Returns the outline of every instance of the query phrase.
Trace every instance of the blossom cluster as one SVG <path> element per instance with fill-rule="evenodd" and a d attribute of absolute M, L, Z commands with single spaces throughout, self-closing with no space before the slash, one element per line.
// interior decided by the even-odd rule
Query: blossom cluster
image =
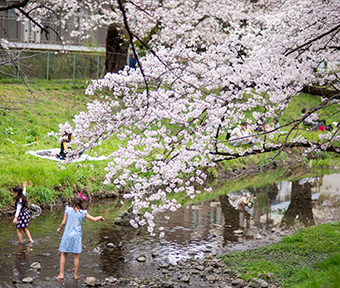
<path fill-rule="evenodd" d="M 120 148 L 110 154 L 105 183 L 114 183 L 118 188 L 129 187 L 125 197 L 133 200 L 135 215 L 145 210 L 144 219 L 137 218 L 130 223 L 134 226 L 147 225 L 150 233 L 155 234 L 153 218 L 157 212 L 169 210 L 174 211 L 181 206 L 170 196 L 174 193 L 184 192 L 191 198 L 203 191 L 211 191 L 206 184 L 207 175 L 202 171 L 219 161 L 280 148 L 274 137 L 267 137 L 256 146 L 246 150 L 242 148 L 232 149 L 224 137 L 229 128 L 244 121 L 254 128 L 259 124 L 263 125 L 282 116 L 293 98 L 306 86 L 332 84 L 335 89 L 339 88 L 339 71 L 319 70 L 320 63 L 338 61 L 339 25 L 340 2 L 336 0 L 323 1 L 315 0 L 263 0 L 255 1 L 229 0 L 199 0 L 105 1 L 44 0 L 44 6 L 35 7 L 41 17 L 51 11 L 60 11 L 60 26 L 70 19 L 80 19 L 76 23 L 82 27 L 78 31 L 86 35 L 90 28 L 113 24 L 121 28 L 122 36 L 128 27 L 132 34 L 141 39 L 150 36 L 148 44 L 149 53 L 139 59 L 142 66 L 135 70 L 125 69 L 117 73 L 108 73 L 103 78 L 92 82 L 86 90 L 87 94 L 101 93 L 102 89 L 109 89 L 110 97 L 104 96 L 89 104 L 86 111 L 74 116 L 73 141 L 81 151 L 99 147 L 104 141 L 115 135 L 121 142 Z M 296 136 L 292 143 L 308 144 L 308 140 Z M 80 21 L 85 10 L 90 16 L 86 22 Z M 338 139 L 329 135 L 319 139 Z M 316 151 L 312 144 L 306 151 Z M 33 4 L 29 4 L 26 10 L 33 9 Z M 123 15 L 128 20 L 127 27 Z M 150 33 L 156 27 L 156 33 Z"/>

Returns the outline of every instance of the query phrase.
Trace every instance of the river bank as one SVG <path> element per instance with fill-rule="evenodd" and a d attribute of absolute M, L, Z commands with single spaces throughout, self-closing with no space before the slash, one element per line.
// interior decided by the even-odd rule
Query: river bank
<path fill-rule="evenodd" d="M 284 173 L 281 173 L 281 179 L 288 178 L 301 174 L 302 175 L 309 170 L 308 164 L 305 160 L 301 159 L 296 155 L 290 152 L 290 157 L 283 161 L 270 163 L 260 168 L 250 161 L 247 166 L 241 165 L 237 165 L 231 168 L 225 168 L 222 163 L 218 163 L 214 169 L 209 171 L 204 171 L 207 175 L 207 180 L 205 185 L 218 186 L 222 183 L 229 182 L 229 184 L 232 188 L 233 183 L 232 182 L 238 179 L 248 178 L 267 173 L 277 170 L 284 170 Z M 101 188 L 94 191 L 90 186 L 82 185 L 80 189 L 74 182 L 72 192 L 67 195 L 58 192 L 57 191 L 53 197 L 48 197 L 44 202 L 39 198 L 32 199 L 31 190 L 36 188 L 29 185 L 27 196 L 30 204 L 38 205 L 43 211 L 64 209 L 65 205 L 69 204 L 74 195 L 76 195 L 80 192 L 88 198 L 87 202 L 88 204 L 99 202 L 103 199 L 115 199 L 124 200 L 121 196 L 126 192 L 113 189 L 107 189 Z M 0 206 L 0 219 L 2 218 L 11 217 L 15 211 L 14 202 L 7 200 L 9 205 Z M 320 167 L 325 171 L 335 171 L 340 166 L 331 164 L 326 167 Z M 58 189 L 62 191 L 66 187 Z M 239 185 L 234 189 L 239 189 Z M 316 173 L 324 173 L 322 171 Z M 264 178 L 268 178 L 268 176 L 264 176 Z M 30 209 L 34 213 L 34 209 Z M 99 187 L 105 185 L 101 184 Z M 192 200 L 186 199 L 190 202 Z M 12 198 L 14 197 L 10 194 Z M 36 199 L 39 201 L 34 201 Z"/>
<path fill-rule="evenodd" d="M 44 210 L 41 216 L 31 219 L 30 230 L 35 242 L 31 245 L 24 243 L 23 247 L 18 246 L 15 230 L 9 218 L 0 220 L 0 277 L 4 286 L 13 287 L 9 283 L 16 282 L 19 288 L 24 278 L 29 277 L 34 281 L 26 287 L 82 287 L 87 280 L 89 285 L 100 285 L 107 287 L 250 287 L 249 282 L 254 278 L 263 279 L 272 288 L 282 281 L 280 272 L 273 269 L 271 274 L 261 265 L 255 266 L 260 270 L 243 268 L 240 260 L 235 263 L 222 263 L 220 257 L 240 253 L 243 259 L 253 261 L 251 255 L 263 247 L 269 247 L 292 235 L 297 247 L 295 252 L 279 252 L 277 258 L 292 254 L 303 256 L 299 247 L 306 245 L 304 237 L 293 237 L 294 233 L 306 225 L 305 219 L 309 219 L 312 212 L 313 223 L 309 223 L 322 231 L 322 223 L 335 223 L 339 217 L 337 186 L 330 185 L 339 177 L 323 175 L 315 179 L 314 185 L 308 184 L 312 179 L 307 178 L 303 181 L 287 181 L 277 185 L 278 189 L 274 198 L 271 184 L 248 190 L 256 195 L 254 210 L 238 210 L 230 206 L 223 195 L 218 194 L 206 201 L 189 204 L 172 213 L 166 224 L 160 214 L 156 219 L 156 227 L 163 226 L 166 232 L 164 238 L 151 237 L 144 227 L 136 230 L 129 226 L 121 226 L 114 223 L 116 210 L 125 210 L 123 204 L 117 205 L 114 199 L 103 199 L 88 206 L 90 213 L 101 214 L 108 220 L 103 224 L 95 225 L 88 221 L 83 222 L 83 242 L 84 250 L 81 255 L 80 278 L 76 284 L 72 277 L 72 261 L 68 259 L 65 282 L 60 283 L 53 278 L 58 272 L 59 255 L 58 250 L 60 235 L 56 233 L 63 216 L 63 210 Z M 286 225 L 280 226 L 289 219 L 295 219 L 290 229 Z M 41 266 L 41 270 L 35 270 L 30 266 L 37 261 Z M 290 213 L 277 213 L 287 204 L 285 210 Z M 333 241 L 331 232 L 326 231 L 330 236 L 329 241 Z M 311 259 L 302 263 L 307 267 Z M 309 247 L 307 251 L 317 251 Z M 289 194 L 291 202 L 286 201 Z M 302 201 L 303 205 L 295 206 Z M 267 208 L 262 210 L 265 203 Z"/>

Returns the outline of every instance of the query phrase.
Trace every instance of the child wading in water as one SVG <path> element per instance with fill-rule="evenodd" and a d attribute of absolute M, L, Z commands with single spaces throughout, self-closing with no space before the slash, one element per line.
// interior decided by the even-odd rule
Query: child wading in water
<path fill-rule="evenodd" d="M 95 222 L 99 221 L 104 222 L 105 220 L 102 216 L 92 217 L 84 208 L 84 201 L 87 199 L 79 193 L 78 196 L 74 197 L 71 203 L 72 207 L 66 206 L 65 211 L 64 217 L 57 231 L 60 234 L 62 229 L 65 224 L 66 224 L 65 228 L 59 248 L 60 253 L 61 251 L 60 264 L 60 274 L 55 278 L 60 279 L 64 279 L 64 271 L 67 253 L 73 253 L 74 265 L 74 279 L 78 279 L 79 261 L 79 255 L 82 251 L 82 221 L 85 217 L 90 220 Z"/>
<path fill-rule="evenodd" d="M 15 204 L 16 208 L 15 217 L 13 221 L 14 224 L 16 224 L 17 232 L 18 239 L 19 243 L 22 243 L 22 233 L 23 231 L 28 238 L 29 242 L 33 242 L 33 240 L 30 233 L 27 228 L 29 224 L 30 218 L 30 214 L 28 210 L 28 206 L 27 202 L 26 193 L 27 182 L 23 182 L 23 189 L 19 186 L 17 186 L 12 189 L 15 197 L 16 197 Z"/>

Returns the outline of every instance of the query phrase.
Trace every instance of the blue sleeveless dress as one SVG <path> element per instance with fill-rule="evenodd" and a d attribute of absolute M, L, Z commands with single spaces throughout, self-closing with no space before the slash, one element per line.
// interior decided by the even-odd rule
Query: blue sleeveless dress
<path fill-rule="evenodd" d="M 60 252 L 80 254 L 82 251 L 82 221 L 87 213 L 87 210 L 83 210 L 75 211 L 72 207 L 66 206 L 65 209 L 65 214 L 67 215 L 67 219 L 64 231 L 61 242 L 59 248 Z"/>

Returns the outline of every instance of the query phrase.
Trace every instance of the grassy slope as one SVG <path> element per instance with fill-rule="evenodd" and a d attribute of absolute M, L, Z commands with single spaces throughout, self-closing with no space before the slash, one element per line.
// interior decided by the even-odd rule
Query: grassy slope
<path fill-rule="evenodd" d="M 298 288 L 315 287 L 340 287 L 340 224 L 338 222 L 330 224 L 324 224 L 308 228 L 300 229 L 293 236 L 286 237 L 279 242 L 260 248 L 243 252 L 234 252 L 228 255 L 221 256 L 233 273 L 241 277 L 246 280 L 253 278 L 261 278 L 269 282 L 273 282 L 282 285 L 279 287 L 294 287 Z"/>
<path fill-rule="evenodd" d="M 302 93 L 294 97 L 283 115 L 278 119 L 281 126 L 285 125 L 291 121 L 298 119 L 300 117 L 302 108 L 312 109 L 314 107 L 321 104 L 321 97 L 311 96 L 305 93 Z M 235 160 L 222 162 L 221 165 L 227 170 L 233 167 L 245 167 L 251 163 L 253 164 L 258 162 L 259 160 L 263 160 L 270 156 L 277 154 L 275 153 L 271 154 L 261 155 L 250 158 L 240 158 Z M 339 156 L 331 153 L 329 154 L 320 153 L 314 155 L 315 159 L 310 159 L 309 161 L 311 166 L 315 165 L 320 166 L 320 165 L 327 166 L 334 166 L 334 164 L 338 164 L 340 159 Z M 327 124 L 332 124 L 334 129 L 333 122 L 340 122 L 337 113 L 334 117 L 334 114 L 340 110 L 340 106 L 337 104 L 333 104 L 317 112 L 317 113 L 321 113 L 320 119 L 326 120 Z M 328 133 L 328 131 L 324 132 L 314 131 L 308 131 L 300 124 L 296 133 L 292 133 L 289 138 L 296 137 L 301 135 L 312 141 L 318 141 L 318 135 Z M 287 159 L 288 155 L 284 152 L 275 160 L 280 161 Z M 273 137 L 280 137 L 278 141 L 283 141 L 287 134 L 278 134 Z M 281 131 L 288 131 L 290 127 L 282 127 Z M 225 140 L 225 136 L 221 135 L 219 140 Z M 248 112 L 248 117 L 252 117 L 252 112 Z M 256 110 L 261 111 L 262 107 Z M 302 159 L 307 160 L 302 157 L 299 158 Z M 249 144 L 248 147 L 252 147 Z"/>
<path fill-rule="evenodd" d="M 40 81 L 30 85 L 28 90 L 26 86 L 21 84 L 0 84 L 0 106 L 6 106 L 19 108 L 19 110 L 12 110 L 0 115 L 0 207 L 12 202 L 10 188 L 25 181 L 29 181 L 31 185 L 28 189 L 31 201 L 53 202 L 57 195 L 72 195 L 75 185 L 79 188 L 86 186 L 93 192 L 99 189 L 104 189 L 101 183 L 104 172 L 105 162 L 94 162 L 95 170 L 93 171 L 88 168 L 78 170 L 71 166 L 64 170 L 59 170 L 55 162 L 34 157 L 26 153 L 26 151 L 60 147 L 56 138 L 46 136 L 49 131 L 58 131 L 58 124 L 67 121 L 71 122 L 73 115 L 86 109 L 86 103 L 93 99 L 83 94 L 87 84 L 81 81 L 71 85 L 66 81 L 54 82 Z M 337 283 L 339 276 L 334 269 L 339 267 L 340 260 L 338 254 L 339 226 L 328 224 L 299 231 L 293 237 L 285 239 L 278 244 L 274 244 L 257 250 L 223 256 L 236 273 L 241 273 L 243 278 L 248 279 L 259 273 L 265 274 L 269 271 L 274 272 L 276 281 L 280 282 L 284 281 L 286 287 L 323 287 L 321 283 Z M 286 114 L 279 119 L 282 126 L 301 113 L 301 107 L 310 108 L 319 103 L 320 98 L 302 94 L 298 97 L 295 97 Z M 235 166 L 242 167 L 247 165 L 249 159 L 238 159 L 224 164 L 226 169 Z M 117 147 L 118 142 L 114 139 L 103 146 L 105 155 Z M 322 111 L 328 123 L 338 120 L 326 118 L 333 113 L 338 109 L 335 105 Z M 324 155 L 322 161 L 318 164 L 330 164 L 334 161 L 339 161 L 331 156 Z M 299 131 L 309 137 L 317 137 L 317 133 L 311 133 L 307 131 Z M 37 145 L 23 146 L 34 141 L 37 137 Z M 201 201 L 205 197 L 202 193 L 195 201 Z M 274 174 L 276 178 L 284 177 L 282 173 Z M 224 193 L 217 189 L 214 196 Z M 339 287 L 334 284 L 324 287 Z M 179 198 L 184 204 L 187 200 Z M 15 145 L 7 139 L 14 141 Z M 282 155 L 282 160 L 287 156 Z M 238 187 L 237 181 L 234 188 Z M 243 259 L 248 259 L 244 264 Z M 17 103 L 3 101 L 13 101 Z"/>
<path fill-rule="evenodd" d="M 9 190 L 16 185 L 20 184 L 24 181 L 29 181 L 30 187 L 34 187 L 30 194 L 31 200 L 47 202 L 52 202 L 56 195 L 63 193 L 71 196 L 75 185 L 80 187 L 87 186 L 91 189 L 104 189 L 101 183 L 104 173 L 103 169 L 92 170 L 88 168 L 78 170 L 73 166 L 69 166 L 64 170 L 58 169 L 57 162 L 47 160 L 28 155 L 26 151 L 55 148 L 61 147 L 56 137 L 47 137 L 47 132 L 58 131 L 58 124 L 68 121 L 71 123 L 74 114 L 85 110 L 87 102 L 92 101 L 92 98 L 84 94 L 86 86 L 85 81 L 72 85 L 67 81 L 54 82 L 40 81 L 37 83 L 31 83 L 28 90 L 27 86 L 20 84 L 0 84 L 0 106 L 4 106 L 18 108 L 18 110 L 10 110 L 0 115 L 0 192 L 0 207 L 7 204 L 10 199 Z M 116 147 L 116 143 L 112 142 L 103 146 L 104 150 L 103 154 L 108 155 L 110 149 Z M 93 162 L 95 167 L 104 167 L 107 161 Z M 35 142 L 35 137 L 37 140 L 36 144 L 25 146 L 23 145 Z"/>

